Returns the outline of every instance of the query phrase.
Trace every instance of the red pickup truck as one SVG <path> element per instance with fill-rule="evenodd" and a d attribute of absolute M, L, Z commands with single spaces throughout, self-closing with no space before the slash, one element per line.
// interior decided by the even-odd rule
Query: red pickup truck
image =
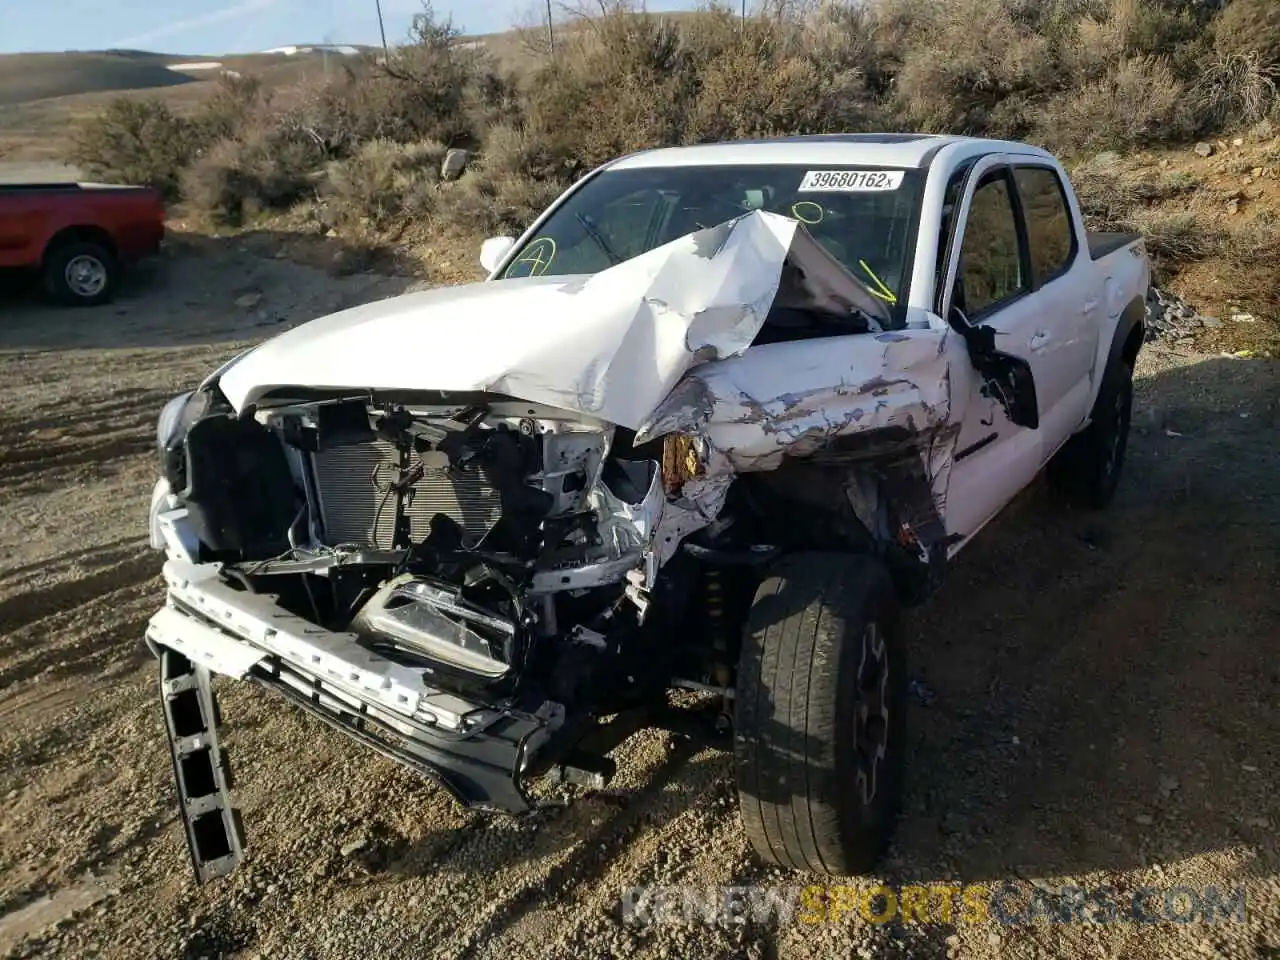
<path fill-rule="evenodd" d="M 126 264 L 156 252 L 164 236 L 164 207 L 158 190 L 148 187 L 69 183 L 0 185 L 0 268 L 21 268 L 41 271 L 47 293 L 57 302 L 69 305 L 94 305 L 110 301 Z"/>

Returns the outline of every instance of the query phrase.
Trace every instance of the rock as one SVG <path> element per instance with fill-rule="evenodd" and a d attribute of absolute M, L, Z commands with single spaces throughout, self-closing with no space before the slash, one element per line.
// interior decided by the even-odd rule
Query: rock
<path fill-rule="evenodd" d="M 367 839 L 357 839 L 344 844 L 340 849 L 340 854 L 345 857 L 349 857 L 363 849 L 368 845 Z"/>
<path fill-rule="evenodd" d="M 1238 323 L 1252 323 L 1256 322 L 1256 318 L 1254 315 L 1247 313 L 1238 313 L 1230 315 L 1230 321 Z"/>
<path fill-rule="evenodd" d="M 1155 820 L 1149 815 L 1141 814 L 1134 817 L 1136 823 L 1142 826 L 1151 826 Z"/>
<path fill-rule="evenodd" d="M 1210 316 L 1200 316 L 1200 322 L 1203 327 L 1211 329 L 1217 329 L 1223 327 L 1223 321 L 1217 318 Z"/>
<path fill-rule="evenodd" d="M 263 296 L 261 292 L 251 292 L 238 297 L 235 301 L 236 306 L 243 309 L 251 309 L 261 301 Z"/>
<path fill-rule="evenodd" d="M 1239 211 L 1239 199 L 1233 198 L 1227 202 L 1227 213 L 1230 215 L 1236 215 Z"/>
<path fill-rule="evenodd" d="M 457 179 L 463 172 L 469 160 L 469 151 L 458 148 L 448 150 L 442 162 L 440 173 L 441 179 L 448 181 Z"/>
<path fill-rule="evenodd" d="M 1248 826 L 1262 829 L 1266 829 L 1270 827 L 1270 821 L 1264 817 L 1250 817 L 1245 821 Z"/>
<path fill-rule="evenodd" d="M 1234 138 L 1231 142 L 1233 147 L 1242 147 L 1245 142 L 1243 138 Z"/>
<path fill-rule="evenodd" d="M 1179 788 L 1180 784 L 1178 778 L 1170 776 L 1162 776 L 1159 782 L 1159 790 L 1161 794 L 1167 797 Z"/>
<path fill-rule="evenodd" d="M 1206 158 L 1213 156 L 1214 152 L 1214 148 L 1212 144 L 1205 142 L 1198 142 L 1193 149 L 1195 153 L 1200 156 Z"/>

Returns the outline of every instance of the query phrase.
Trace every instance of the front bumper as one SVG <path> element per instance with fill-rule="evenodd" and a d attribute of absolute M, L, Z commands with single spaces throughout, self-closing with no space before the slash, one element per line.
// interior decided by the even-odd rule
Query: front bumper
<path fill-rule="evenodd" d="M 532 713 L 506 704 L 476 704 L 424 684 L 424 671 L 394 663 L 358 644 L 355 635 L 324 630 L 277 607 L 272 596 L 243 593 L 219 579 L 216 564 L 193 564 L 171 559 L 163 567 L 168 589 L 168 604 L 151 618 L 146 633 L 148 644 L 158 653 L 167 648 L 178 652 L 195 666 L 238 679 L 250 679 L 276 691 L 321 720 L 372 749 L 435 780 L 465 806 L 519 813 L 532 808 L 522 782 L 537 753 L 563 724 L 563 710 L 549 702 Z"/>

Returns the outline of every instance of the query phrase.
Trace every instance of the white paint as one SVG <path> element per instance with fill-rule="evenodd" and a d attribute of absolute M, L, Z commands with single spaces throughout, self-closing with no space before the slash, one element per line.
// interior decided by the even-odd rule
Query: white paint
<path fill-rule="evenodd" d="M 217 673 L 238 679 L 243 678 L 249 670 L 265 657 L 265 652 L 199 622 L 170 606 L 166 606 L 151 617 L 146 632 L 146 638 L 156 644 L 177 650 L 194 663 Z"/>
<path fill-rule="evenodd" d="M 312 321 L 268 341 L 229 367 L 220 378 L 221 389 L 238 411 L 277 388 L 293 386 L 352 392 L 407 390 L 481 391 L 516 397 L 633 428 L 639 426 L 688 370 L 699 363 L 743 354 L 761 328 L 783 282 L 783 268 L 789 262 L 802 268 L 805 279 L 784 294 L 840 311 L 855 307 L 882 321 L 888 311 L 792 219 L 758 211 L 708 230 L 692 233 L 595 275 L 523 278 L 436 289 L 368 304 Z"/>

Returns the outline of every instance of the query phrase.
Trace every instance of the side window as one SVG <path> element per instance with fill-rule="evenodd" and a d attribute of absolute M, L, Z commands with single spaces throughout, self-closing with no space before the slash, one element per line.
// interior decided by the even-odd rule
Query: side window
<path fill-rule="evenodd" d="M 1022 167 L 1016 169 L 1014 175 L 1026 222 L 1032 279 L 1037 287 L 1053 279 L 1068 269 L 1077 249 L 1073 227 L 1065 195 L 1058 175 L 1051 169 L 1040 167 Z"/>
<path fill-rule="evenodd" d="M 961 245 L 955 302 L 971 317 L 984 312 L 1028 290 L 1023 268 L 1015 210 L 1008 180 L 1003 170 L 986 176 L 974 193 Z"/>

